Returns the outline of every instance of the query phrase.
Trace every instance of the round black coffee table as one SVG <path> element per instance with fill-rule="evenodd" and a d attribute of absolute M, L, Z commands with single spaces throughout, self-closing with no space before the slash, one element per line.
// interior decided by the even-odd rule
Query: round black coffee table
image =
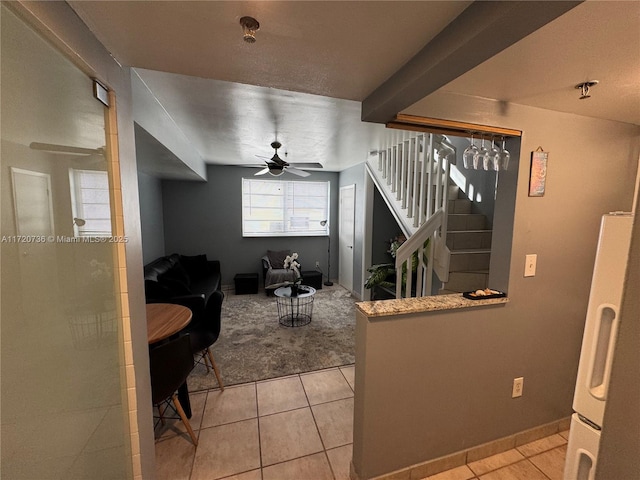
<path fill-rule="evenodd" d="M 274 293 L 276 300 L 278 309 L 279 323 L 288 327 L 295 327 L 307 325 L 311 322 L 312 316 L 314 297 L 316 289 L 312 287 L 304 285 L 299 285 L 297 295 L 292 295 L 292 291 L 290 286 L 279 287 Z"/>

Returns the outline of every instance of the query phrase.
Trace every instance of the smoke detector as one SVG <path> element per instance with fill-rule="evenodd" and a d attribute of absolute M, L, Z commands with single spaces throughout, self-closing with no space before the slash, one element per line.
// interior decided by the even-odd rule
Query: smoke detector
<path fill-rule="evenodd" d="M 240 18 L 240 23 L 242 27 L 243 31 L 243 38 L 245 42 L 250 43 L 255 43 L 256 41 L 255 32 L 260 29 L 260 25 L 258 21 L 252 17 L 246 16 Z"/>

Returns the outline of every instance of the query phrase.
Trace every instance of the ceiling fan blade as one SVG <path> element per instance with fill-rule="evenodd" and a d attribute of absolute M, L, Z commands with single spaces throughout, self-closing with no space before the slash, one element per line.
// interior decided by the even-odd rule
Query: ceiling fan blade
<path fill-rule="evenodd" d="M 78 147 L 45 143 L 36 142 L 32 142 L 29 146 L 33 149 L 38 150 L 45 151 L 53 153 L 59 153 L 77 155 L 94 155 L 96 154 L 101 155 L 105 154 L 103 148 L 93 149 Z"/>
<path fill-rule="evenodd" d="M 310 175 L 310 173 L 298 169 L 294 167 L 288 166 L 290 167 L 286 167 L 285 171 L 302 177 L 306 177 Z"/>
<path fill-rule="evenodd" d="M 296 162 L 294 163 L 290 163 L 289 165 L 300 168 L 323 168 L 323 165 L 319 163 L 300 163 Z"/>
<path fill-rule="evenodd" d="M 268 167 L 261 170 L 254 174 L 256 176 L 263 175 L 269 172 L 269 168 Z"/>

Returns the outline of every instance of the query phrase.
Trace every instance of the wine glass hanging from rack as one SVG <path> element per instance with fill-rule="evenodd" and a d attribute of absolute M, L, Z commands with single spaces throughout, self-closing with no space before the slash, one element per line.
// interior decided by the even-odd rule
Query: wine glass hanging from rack
<path fill-rule="evenodd" d="M 480 133 L 481 145 L 479 149 L 475 144 L 473 139 L 477 132 L 469 132 L 470 136 L 470 144 L 465 150 L 463 154 L 463 168 L 468 169 L 494 171 L 507 170 L 510 159 L 510 154 L 506 147 L 506 136 L 497 137 L 490 136 L 490 148 L 485 147 L 485 135 Z M 502 141 L 499 147 L 498 138 Z"/>

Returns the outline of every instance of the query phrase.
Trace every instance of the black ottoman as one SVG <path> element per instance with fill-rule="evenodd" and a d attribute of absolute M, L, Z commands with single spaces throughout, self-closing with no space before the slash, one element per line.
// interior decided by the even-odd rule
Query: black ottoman
<path fill-rule="evenodd" d="M 246 294 L 253 294 L 258 293 L 259 281 L 259 273 L 241 273 L 235 275 L 234 279 L 235 285 L 235 295 Z"/>
<path fill-rule="evenodd" d="M 322 289 L 322 273 L 318 271 L 313 270 L 313 271 L 301 271 L 302 279 L 302 284 L 310 286 L 317 290 Z"/>

